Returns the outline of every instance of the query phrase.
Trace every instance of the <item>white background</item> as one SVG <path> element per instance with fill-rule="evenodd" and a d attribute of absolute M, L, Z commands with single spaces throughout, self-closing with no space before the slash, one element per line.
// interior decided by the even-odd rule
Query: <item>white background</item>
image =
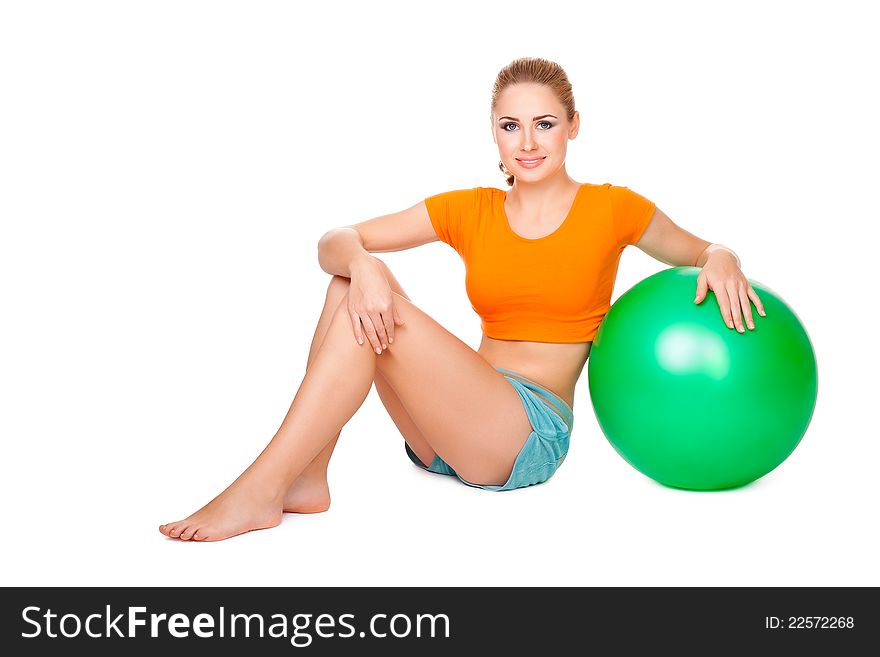
<path fill-rule="evenodd" d="M 0 579 L 7 585 L 879 585 L 877 561 L 876 262 L 878 154 L 877 41 L 867 2 L 556 2 L 444 3 L 5 2 L 0 12 L 0 197 L 2 504 Z M 541 56 L 561 63 L 572 81 L 583 128 L 569 147 L 567 170 L 576 181 L 625 185 L 653 200 L 684 229 L 737 250 L 746 275 L 778 292 L 803 320 L 818 356 L 819 397 L 812 423 L 798 448 L 781 466 L 753 484 L 731 492 L 701 493 L 665 489 L 619 458 L 600 431 L 590 404 L 586 367 L 575 394 L 576 424 L 568 460 L 548 484 L 496 495 L 413 467 L 374 389 L 344 430 L 330 467 L 331 509 L 315 516 L 286 515 L 280 527 L 208 545 L 164 539 L 157 525 L 187 516 L 231 482 L 277 431 L 301 380 L 329 277 L 318 265 L 316 243 L 326 230 L 407 208 L 430 194 L 476 185 L 505 188 L 488 122 L 491 85 L 499 69 L 519 56 Z M 381 254 L 417 305 L 476 349 L 480 324 L 465 295 L 463 265 L 453 250 L 439 241 L 409 252 Z M 632 246 L 623 255 L 613 298 L 664 266 Z"/>

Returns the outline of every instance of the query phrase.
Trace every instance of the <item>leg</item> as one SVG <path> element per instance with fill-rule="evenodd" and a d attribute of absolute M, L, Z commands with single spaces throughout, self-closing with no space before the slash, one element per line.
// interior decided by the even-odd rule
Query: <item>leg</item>
<path fill-rule="evenodd" d="M 273 438 L 253 463 L 226 489 L 205 506 L 184 520 L 160 526 L 160 531 L 169 537 L 187 540 L 219 540 L 248 531 L 276 526 L 281 520 L 285 496 L 293 483 L 338 434 L 343 426 L 364 401 L 372 385 L 377 355 L 368 343 L 359 346 L 351 334 L 350 320 L 346 341 L 344 323 L 348 316 L 347 309 L 341 303 L 333 314 L 325 337 L 303 379 L 287 415 Z"/>
<path fill-rule="evenodd" d="M 341 303 L 334 313 L 323 342 L 294 399 L 291 410 L 278 432 L 251 466 L 224 492 L 186 520 L 161 527 L 163 532 L 187 540 L 217 540 L 247 531 L 277 525 L 281 517 L 284 495 L 294 481 L 337 434 L 366 398 L 378 368 L 400 398 L 409 414 L 435 452 L 469 481 L 486 484 L 502 484 L 511 472 L 513 462 L 532 429 L 518 394 L 485 359 L 398 293 L 394 293 L 396 306 L 407 325 L 396 327 L 396 341 L 381 356 L 374 353 L 368 343 L 359 346 L 353 338 L 347 308 Z"/>
<path fill-rule="evenodd" d="M 400 405 L 402 412 L 399 417 L 392 415 L 410 447 L 426 467 L 438 455 L 463 478 L 476 484 L 503 485 L 511 474 L 514 462 L 533 429 L 518 393 L 494 367 L 479 354 L 399 294 L 395 302 L 407 325 L 396 330 L 406 333 L 407 337 L 377 359 L 376 378 L 378 390 L 380 378 L 395 394 L 389 400 Z"/>
<path fill-rule="evenodd" d="M 284 504 L 284 512 L 313 513 L 327 511 L 331 502 L 327 476 L 329 462 L 339 438 L 338 433 L 296 480 L 286 494 Z M 418 457 L 429 464 L 434 459 L 434 452 L 406 411 L 397 395 L 378 370 L 373 381 L 380 398 L 398 429 Z M 312 342 L 307 363 L 307 369 L 311 366 L 315 355 L 323 342 L 335 309 L 346 297 L 350 284 L 350 279 L 340 276 L 333 276 L 328 287 L 324 306 Z M 407 294 L 391 271 L 385 266 L 386 277 L 393 291 L 409 299 Z"/>
<path fill-rule="evenodd" d="M 311 462 L 285 493 L 283 508 L 284 512 L 301 513 L 314 513 L 326 511 L 331 502 L 327 474 L 329 462 L 340 435 L 339 431 Z M 377 391 L 399 429 L 416 452 L 424 457 L 429 453 L 428 462 L 433 458 L 433 453 L 407 415 L 392 389 L 377 372 L 375 379 Z M 310 368 L 324 340 L 335 310 L 346 297 L 350 284 L 350 279 L 333 275 L 328 286 L 323 309 L 316 326 L 307 360 L 306 371 Z M 409 298 L 396 278 L 386 265 L 385 273 L 393 290 Z M 183 533 L 183 528 L 162 525 L 162 532 L 174 539 Z"/>
<path fill-rule="evenodd" d="M 430 463 L 436 453 L 427 438 L 411 415 L 395 388 L 384 373 L 383 362 L 389 363 L 394 354 L 400 355 L 401 349 L 397 341 L 377 359 L 377 365 L 374 375 L 374 381 L 378 392 L 389 413 L 407 442 L 423 462 Z M 503 469 L 502 483 L 509 475 L 513 460 L 532 429 L 518 396 L 513 389 L 500 374 L 477 353 L 419 310 L 418 314 L 430 321 L 434 330 L 440 329 L 442 339 L 452 339 L 452 346 L 459 349 L 463 347 L 467 355 L 476 361 L 481 370 L 488 373 L 492 381 L 501 384 L 501 395 L 514 404 L 513 416 L 522 422 L 518 425 L 519 430 L 513 442 L 517 448 L 510 456 L 510 462 Z M 350 283 L 349 279 L 335 276 L 328 291 L 329 306 L 337 305 L 336 312 L 348 316 L 340 306 L 344 300 Z M 335 437 L 309 466 L 324 474 L 335 442 Z M 460 469 L 470 475 L 469 480 L 482 483 L 493 483 L 491 474 L 465 466 Z M 406 301 L 405 305 L 417 310 L 411 303 L 397 280 L 386 266 L 386 274 L 393 290 Z M 409 319 L 406 327 L 396 327 L 397 332 L 405 331 L 409 324 Z M 452 383 L 459 391 L 462 387 L 460 381 Z M 445 431 L 445 425 L 440 424 L 440 432 Z M 476 406 L 483 407 L 482 399 Z M 425 344 L 424 349 L 429 350 L 429 346 Z M 444 418 L 448 412 L 443 411 Z M 466 385 L 464 389 L 470 393 Z"/>
<path fill-rule="evenodd" d="M 330 497 L 327 473 L 329 462 L 340 435 L 337 433 L 294 482 L 285 494 L 283 511 L 294 513 L 313 513 L 326 511 L 330 504 Z M 333 276 L 327 290 L 324 306 L 316 327 L 307 360 L 306 371 L 310 368 L 318 351 L 322 345 L 334 312 L 344 298 L 351 280 L 340 276 Z"/>

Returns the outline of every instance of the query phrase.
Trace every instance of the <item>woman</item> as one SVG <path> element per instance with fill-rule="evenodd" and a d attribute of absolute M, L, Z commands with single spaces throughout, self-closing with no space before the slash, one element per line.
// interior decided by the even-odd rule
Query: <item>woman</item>
<path fill-rule="evenodd" d="M 415 464 L 432 472 L 453 475 L 465 484 L 496 492 L 538 484 L 550 478 L 566 456 L 572 427 L 574 390 L 601 320 L 607 312 L 621 251 L 630 243 L 670 266 L 702 266 L 695 294 L 698 304 L 712 288 L 727 326 L 744 332 L 742 316 L 753 329 L 750 298 L 763 316 L 763 305 L 741 270 L 738 257 L 731 250 L 698 238 L 677 226 L 650 201 L 624 187 L 575 182 L 565 170 L 566 143 L 578 134 L 579 120 L 567 74 L 556 64 L 540 58 L 521 58 L 500 71 L 492 93 L 491 128 L 510 191 L 479 187 L 437 194 L 406 210 L 328 232 L 319 240 L 319 263 L 332 277 L 312 341 L 304 379 L 279 430 L 259 456 L 226 490 L 185 520 L 159 526 L 165 536 L 184 540 L 211 541 L 280 524 L 283 512 L 308 513 L 327 511 L 330 501 L 326 470 L 341 429 L 365 400 L 373 384 L 404 439 L 406 452 Z M 472 349 L 413 304 L 388 267 L 371 253 L 409 249 L 439 239 L 454 247 L 467 265 L 467 294 L 482 320 L 483 336 L 478 351 Z"/>

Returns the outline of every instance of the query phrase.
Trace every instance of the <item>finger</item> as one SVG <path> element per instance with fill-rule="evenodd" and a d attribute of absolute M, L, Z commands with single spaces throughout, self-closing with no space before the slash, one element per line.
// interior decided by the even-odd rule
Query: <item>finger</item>
<path fill-rule="evenodd" d="M 363 333 L 361 329 L 361 322 L 359 316 L 355 313 L 351 312 L 350 316 L 352 320 L 354 334 L 358 344 L 362 345 L 364 342 L 364 338 Z"/>
<path fill-rule="evenodd" d="M 738 287 L 736 283 L 729 283 L 726 287 L 726 292 L 730 302 L 730 306 L 731 318 L 735 327 L 738 332 L 742 333 L 745 331 L 742 319 Z"/>
<path fill-rule="evenodd" d="M 740 304 L 742 308 L 746 326 L 752 331 L 755 327 L 751 307 L 747 293 L 747 290 L 745 286 L 740 286 L 739 293 Z"/>
<path fill-rule="evenodd" d="M 395 305 L 394 310 L 394 314 L 395 324 L 404 326 L 405 322 L 399 314 Z M 389 341 L 393 343 L 394 335 L 389 336 Z"/>
<path fill-rule="evenodd" d="M 390 312 L 387 313 L 382 316 L 384 323 L 384 327 L 387 338 L 386 345 L 389 345 L 393 343 L 394 328 L 393 311 L 393 306 Z"/>
<path fill-rule="evenodd" d="M 723 319 L 728 327 L 729 328 L 733 328 L 732 314 L 730 308 L 730 303 L 728 295 L 715 291 L 715 297 L 717 302 Z"/>
<path fill-rule="evenodd" d="M 706 276 L 701 272 L 697 280 L 697 288 L 696 292 L 695 303 L 699 304 L 705 298 L 707 291 L 708 286 Z"/>
<path fill-rule="evenodd" d="M 369 316 L 362 319 L 367 338 L 372 348 L 377 354 L 381 354 L 381 344 L 372 320 Z"/>
<path fill-rule="evenodd" d="M 761 316 L 767 316 L 762 303 L 759 297 L 752 287 L 750 286 L 748 290 L 748 294 L 751 299 L 754 303 L 758 311 Z"/>
<path fill-rule="evenodd" d="M 380 347 L 383 349 L 387 348 L 388 341 L 385 324 L 386 320 L 383 314 L 378 314 L 373 318 L 374 326 L 376 327 L 377 337 L 380 343 Z"/>

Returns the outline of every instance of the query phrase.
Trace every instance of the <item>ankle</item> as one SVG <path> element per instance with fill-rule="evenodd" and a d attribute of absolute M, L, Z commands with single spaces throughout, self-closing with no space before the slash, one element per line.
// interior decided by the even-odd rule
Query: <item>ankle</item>
<path fill-rule="evenodd" d="M 302 474 L 287 488 L 290 489 L 315 489 L 328 487 L 327 473 L 325 472 Z"/>

